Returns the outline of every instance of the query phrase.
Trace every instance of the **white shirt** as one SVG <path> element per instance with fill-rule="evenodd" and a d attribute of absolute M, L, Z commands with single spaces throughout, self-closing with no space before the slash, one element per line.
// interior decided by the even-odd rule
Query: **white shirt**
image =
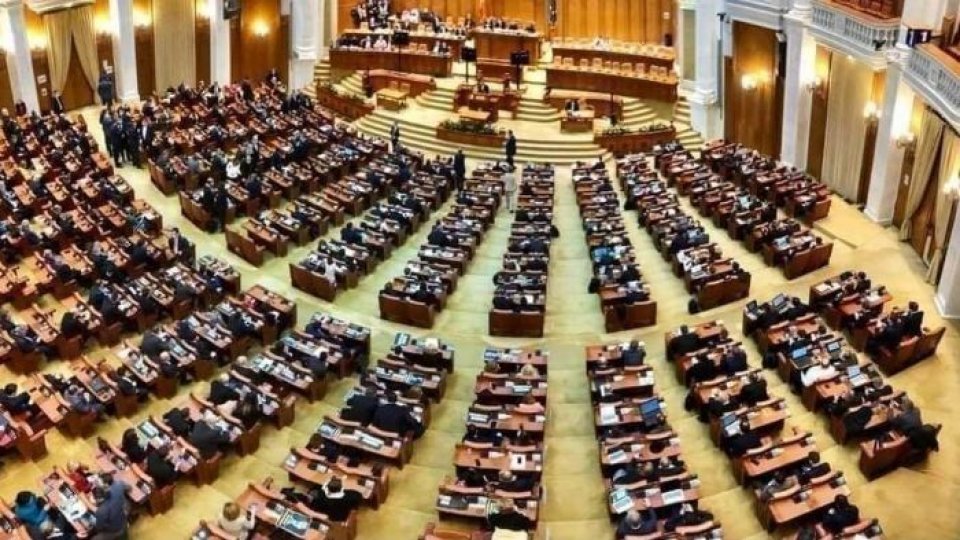
<path fill-rule="evenodd" d="M 837 370 L 831 365 L 824 367 L 818 364 L 811 367 L 801 375 L 801 379 L 803 386 L 808 387 L 813 385 L 820 381 L 829 379 L 837 375 Z"/>
<path fill-rule="evenodd" d="M 516 183 L 516 179 L 513 173 L 507 171 L 502 177 L 503 182 L 505 191 L 509 193 L 516 191 L 517 187 Z"/>

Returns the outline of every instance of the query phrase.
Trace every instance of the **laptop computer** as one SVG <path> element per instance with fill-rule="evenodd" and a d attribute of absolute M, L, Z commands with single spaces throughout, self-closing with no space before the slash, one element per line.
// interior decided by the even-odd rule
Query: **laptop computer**
<path fill-rule="evenodd" d="M 868 384 L 870 380 L 866 373 L 861 370 L 860 366 L 851 366 L 847 368 L 847 375 L 851 385 L 855 388 Z"/>
<path fill-rule="evenodd" d="M 659 414 L 661 410 L 659 399 L 650 399 L 640 404 L 640 413 L 643 418 L 645 424 L 649 425 L 657 423 Z"/>

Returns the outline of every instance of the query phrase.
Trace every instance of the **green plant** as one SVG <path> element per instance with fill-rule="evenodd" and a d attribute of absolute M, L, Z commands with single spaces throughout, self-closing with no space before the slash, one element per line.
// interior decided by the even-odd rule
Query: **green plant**
<path fill-rule="evenodd" d="M 502 131 L 491 125 L 459 120 L 448 119 L 440 123 L 440 128 L 445 130 L 478 135 L 501 135 Z"/>

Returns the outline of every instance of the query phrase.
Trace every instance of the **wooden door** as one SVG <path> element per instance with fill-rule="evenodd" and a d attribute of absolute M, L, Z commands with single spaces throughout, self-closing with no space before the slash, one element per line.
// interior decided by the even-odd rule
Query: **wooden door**
<path fill-rule="evenodd" d="M 67 110 L 71 110 L 91 105 L 95 103 L 94 96 L 94 90 L 91 86 L 84 73 L 81 65 L 78 52 L 75 44 L 71 41 L 71 52 L 70 61 L 67 78 L 62 93 L 64 105 Z"/>
<path fill-rule="evenodd" d="M 895 227 L 899 228 L 903 225 L 908 190 L 910 183 L 910 177 L 913 168 L 915 156 L 915 149 L 912 147 L 905 151 L 898 181 L 897 196 L 894 209 L 893 221 L 892 222 Z"/>
<path fill-rule="evenodd" d="M 941 157 L 939 149 L 931 174 L 931 178 L 926 187 L 921 203 L 912 217 L 912 224 L 910 242 L 915 251 L 919 254 L 924 261 L 928 261 L 928 240 L 932 236 L 935 206 L 938 193 L 937 178 L 939 171 Z"/>
<path fill-rule="evenodd" d="M 9 110 L 12 115 L 15 104 L 10 83 L 10 75 L 7 66 L 6 59 L 6 55 L 0 55 L 0 106 Z"/>

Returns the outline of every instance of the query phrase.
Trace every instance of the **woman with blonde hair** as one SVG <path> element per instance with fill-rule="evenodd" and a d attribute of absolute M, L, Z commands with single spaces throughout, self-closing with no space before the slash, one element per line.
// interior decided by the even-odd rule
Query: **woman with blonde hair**
<path fill-rule="evenodd" d="M 246 513 L 242 512 L 240 506 L 233 502 L 229 502 L 224 505 L 221 515 L 218 519 L 218 526 L 226 532 L 239 539 L 246 540 L 255 526 L 254 513 L 251 507 Z"/>

